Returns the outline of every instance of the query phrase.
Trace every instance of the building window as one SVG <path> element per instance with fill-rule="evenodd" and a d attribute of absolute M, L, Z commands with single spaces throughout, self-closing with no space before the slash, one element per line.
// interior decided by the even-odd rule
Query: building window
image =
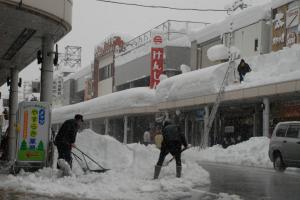
<path fill-rule="evenodd" d="M 255 39 L 254 44 L 254 50 L 255 52 L 258 51 L 258 39 Z"/>
<path fill-rule="evenodd" d="M 109 78 L 112 77 L 112 68 L 113 64 L 108 64 L 110 65 L 106 65 L 105 67 L 99 69 L 99 81 L 101 81 Z"/>

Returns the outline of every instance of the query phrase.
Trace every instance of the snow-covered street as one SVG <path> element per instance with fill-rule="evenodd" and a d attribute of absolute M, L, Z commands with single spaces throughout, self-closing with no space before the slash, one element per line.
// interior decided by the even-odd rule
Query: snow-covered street
<path fill-rule="evenodd" d="M 191 148 L 184 152 L 182 156 L 183 162 L 183 176 L 179 179 L 175 177 L 175 162 L 170 163 L 169 165 L 163 168 L 158 180 L 152 180 L 154 167 L 157 161 L 159 154 L 159 150 L 153 145 L 145 146 L 141 144 L 134 144 L 124 145 L 113 138 L 109 136 L 100 135 L 90 130 L 83 130 L 78 136 L 76 146 L 89 155 L 106 168 L 112 169 L 104 173 L 92 173 L 84 174 L 77 162 L 73 158 L 73 176 L 60 178 L 60 172 L 56 169 L 46 168 L 34 173 L 27 173 L 23 172 L 16 176 L 10 175 L 1 177 L 0 185 L 0 189 L 15 189 L 22 192 L 29 192 L 56 197 L 61 197 L 97 199 L 175 199 L 190 198 L 193 189 L 209 187 L 210 183 L 210 174 L 199 165 L 199 161 L 208 161 L 242 165 L 264 167 L 270 167 L 272 166 L 267 155 L 268 143 L 269 138 L 252 138 L 248 141 L 224 149 L 220 146 L 215 146 L 201 151 L 197 148 Z M 234 196 L 220 194 L 220 199 L 231 199 L 238 199 Z M 91 168 L 96 169 L 96 166 L 89 162 Z M 166 160 L 172 158 L 169 154 Z"/>

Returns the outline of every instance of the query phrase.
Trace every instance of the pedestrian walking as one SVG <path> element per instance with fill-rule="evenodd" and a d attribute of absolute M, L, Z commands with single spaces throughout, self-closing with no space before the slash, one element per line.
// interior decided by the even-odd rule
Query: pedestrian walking
<path fill-rule="evenodd" d="M 154 141 L 157 148 L 160 149 L 161 149 L 162 142 L 163 140 L 163 136 L 160 129 L 157 127 L 157 129 L 155 133 Z"/>
<path fill-rule="evenodd" d="M 81 124 L 83 121 L 83 116 L 79 114 L 76 114 L 74 118 L 75 119 L 70 119 L 65 121 L 60 128 L 57 135 L 56 135 L 54 143 L 56 145 L 58 152 L 58 161 L 61 159 L 65 160 L 69 165 L 71 169 L 72 167 L 72 162 L 71 153 L 72 147 L 74 147 L 75 146 L 76 136 Z M 60 168 L 59 161 L 57 167 Z"/>
<path fill-rule="evenodd" d="M 239 64 L 237 69 L 239 73 L 240 78 L 240 82 L 241 82 L 244 80 L 244 76 L 247 75 L 245 74 L 252 71 L 249 65 L 246 63 L 244 59 L 241 59 L 240 64 Z"/>
<path fill-rule="evenodd" d="M 176 177 L 181 177 L 182 166 L 181 165 L 181 160 L 182 144 L 186 149 L 187 147 L 187 143 L 185 137 L 180 131 L 179 127 L 173 123 L 169 121 L 165 121 L 164 126 L 162 131 L 163 139 L 159 158 L 154 171 L 154 179 L 157 179 L 160 173 L 162 166 L 164 160 L 168 153 L 170 153 L 175 158 L 176 162 Z"/>
<path fill-rule="evenodd" d="M 150 131 L 149 127 L 144 133 L 143 138 L 143 142 L 145 146 L 146 146 L 151 143 L 151 138 L 149 130 Z"/>

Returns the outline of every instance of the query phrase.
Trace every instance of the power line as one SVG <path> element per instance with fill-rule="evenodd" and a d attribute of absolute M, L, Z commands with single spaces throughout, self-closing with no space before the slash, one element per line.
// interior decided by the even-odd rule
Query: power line
<path fill-rule="evenodd" d="M 187 8 L 178 8 L 165 6 L 149 5 L 145 5 L 133 3 L 129 3 L 121 2 L 106 0 L 95 0 L 97 1 L 107 3 L 117 4 L 122 5 L 133 6 L 149 8 L 153 8 L 168 9 L 172 10 L 189 11 L 207 12 L 223 12 L 228 10 L 222 9 L 205 9 Z"/>

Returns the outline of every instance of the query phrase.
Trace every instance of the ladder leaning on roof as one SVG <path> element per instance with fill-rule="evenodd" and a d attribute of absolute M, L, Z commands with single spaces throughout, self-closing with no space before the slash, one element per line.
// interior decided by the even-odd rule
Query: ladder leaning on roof
<path fill-rule="evenodd" d="M 216 115 L 218 108 L 222 100 L 226 85 L 227 85 L 230 72 L 233 70 L 234 70 L 235 65 L 235 61 L 233 60 L 237 57 L 235 56 L 237 55 L 231 54 L 229 60 L 228 68 L 227 69 L 223 80 L 218 93 L 216 100 L 210 113 L 207 121 L 205 124 L 203 138 L 201 138 L 200 148 L 206 148 L 208 145 L 208 139 L 209 133 Z"/>

